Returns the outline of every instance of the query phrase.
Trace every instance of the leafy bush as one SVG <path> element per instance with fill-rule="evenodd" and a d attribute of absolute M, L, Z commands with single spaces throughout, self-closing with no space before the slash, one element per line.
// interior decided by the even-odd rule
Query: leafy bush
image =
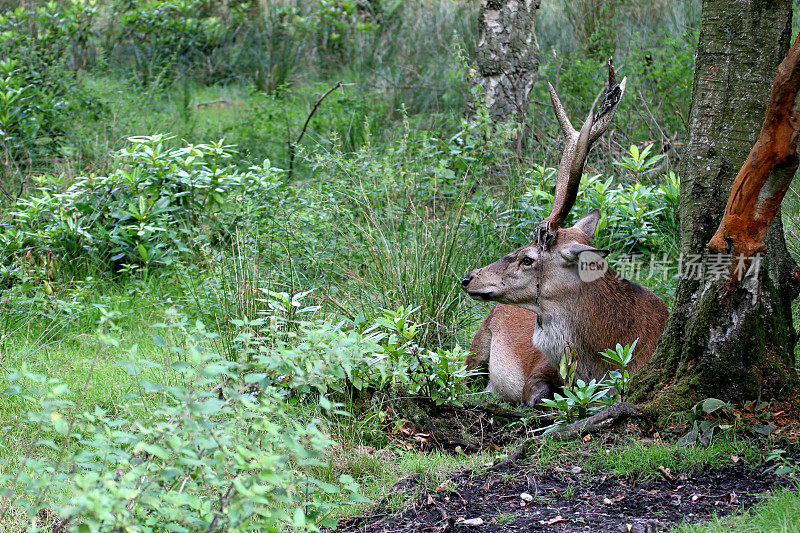
<path fill-rule="evenodd" d="M 258 379 L 259 367 L 244 368 L 205 349 L 212 335 L 200 323 L 193 327 L 180 318 L 168 329 L 179 339 L 170 345 L 160 334 L 153 339 L 166 348 L 164 362 L 154 362 L 132 354 L 130 360 L 122 363 L 134 386 L 116 412 L 83 405 L 83 392 L 73 391 L 61 380 L 32 373 L 22 368 L 5 376 L 7 400 L 31 406 L 26 420 L 34 442 L 25 457 L 3 458 L 2 484 L 6 498 L 0 516 L 12 508 L 33 520 L 45 509 L 53 510 L 62 525 L 81 526 L 90 531 L 125 528 L 188 530 L 220 529 L 259 530 L 286 527 L 315 530 L 318 525 L 335 526 L 327 517 L 331 510 L 343 504 L 363 501 L 352 478 L 343 475 L 335 485 L 313 477 L 313 467 L 324 465 L 326 450 L 331 444 L 320 418 L 300 419 L 285 400 L 285 392 Z M 335 411 L 336 406 L 320 396 L 320 408 Z M 305 375 L 307 385 L 317 386 L 312 376 Z M 107 343 L 118 344 L 106 334 L 100 334 Z M 257 390 L 246 383 L 261 383 Z"/>
<path fill-rule="evenodd" d="M 97 9 L 93 2 L 75 1 L 64 4 L 50 1 L 36 7 L 22 7 L 0 13 L 0 55 L 4 59 L 0 63 L 0 130 L 5 163 L 12 161 L 17 165 L 27 164 L 45 155 L 61 154 L 63 137 L 74 115 L 91 116 L 99 114 L 102 110 L 97 101 L 83 91 L 73 77 L 67 74 L 67 69 L 85 68 L 86 45 Z M 8 168 L 6 174 L 14 174 Z"/>
<path fill-rule="evenodd" d="M 5 252 L 6 260 L 19 263 L 27 257 L 54 262 L 58 270 L 76 272 L 76 265 L 89 267 L 88 271 L 146 273 L 151 269 L 170 265 L 178 258 L 187 256 L 201 244 L 208 243 L 233 221 L 219 215 L 225 207 L 247 191 L 269 186 L 276 179 L 277 171 L 266 162 L 263 167 L 241 172 L 227 161 L 232 155 L 222 143 L 167 148 L 168 137 L 156 135 L 148 137 L 131 137 L 130 147 L 120 151 L 115 169 L 109 175 L 81 177 L 68 185 L 64 176 L 45 176 L 39 179 L 39 186 L 35 193 L 17 200 L 0 236 L 0 246 Z"/>
<path fill-rule="evenodd" d="M 583 175 L 575 204 L 571 211 L 571 217 L 579 218 L 593 209 L 599 209 L 601 214 L 593 241 L 597 247 L 627 253 L 676 249 L 678 230 L 676 213 L 678 208 L 679 179 L 673 172 L 663 176 L 663 184 L 645 185 L 638 181 L 630 183 L 609 177 L 605 179 L 600 175 Z M 524 213 L 521 223 L 525 227 L 546 218 L 553 200 L 552 188 L 555 181 L 555 169 L 535 166 L 527 177 L 527 188 L 519 203 L 520 208 Z"/>
<path fill-rule="evenodd" d="M 630 345 L 623 346 L 618 343 L 615 349 L 607 349 L 599 354 L 619 366 L 618 370 L 611 371 L 599 380 L 593 379 L 588 382 L 579 379 L 572 381 L 579 362 L 573 349 L 566 350 L 561 362 L 559 371 L 565 383 L 563 394 L 555 393 L 553 399 L 542 399 L 542 404 L 549 409 L 556 420 L 545 429 L 546 433 L 597 413 L 606 407 L 623 400 L 630 375 L 627 368 L 635 354 L 637 339 Z"/>
<path fill-rule="evenodd" d="M 542 399 L 542 404 L 552 409 L 557 415 L 556 423 L 548 427 L 549 431 L 557 428 L 588 417 L 600 411 L 607 404 L 600 401 L 610 392 L 607 385 L 602 379 L 599 383 L 594 378 L 588 383 L 578 378 L 573 386 L 564 388 L 564 394 L 555 393 L 553 399 Z"/>
<path fill-rule="evenodd" d="M 226 60 L 217 52 L 229 46 L 237 29 L 246 22 L 244 4 L 232 4 L 223 17 L 221 12 L 213 4 L 203 0 L 117 0 L 114 7 L 118 32 L 125 37 L 121 48 L 125 53 L 117 54 L 123 59 L 134 59 L 134 71 L 144 85 L 158 84 L 175 79 L 179 75 L 193 74 L 202 76 L 206 82 L 218 81 L 220 74 L 227 75 Z M 130 47 L 135 48 L 135 52 L 130 54 Z"/>
<path fill-rule="evenodd" d="M 752 433 L 764 436 L 770 435 L 777 427 L 770 422 L 771 415 L 769 402 L 750 401 L 737 408 L 733 404 L 714 398 L 706 398 L 695 405 L 688 414 L 690 429 L 678 442 L 682 445 L 689 445 L 697 443 L 706 446 L 710 444 L 716 433 L 723 431 Z"/>

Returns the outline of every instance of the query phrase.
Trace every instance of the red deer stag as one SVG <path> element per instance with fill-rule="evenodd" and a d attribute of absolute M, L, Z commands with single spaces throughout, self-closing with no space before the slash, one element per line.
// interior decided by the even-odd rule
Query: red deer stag
<path fill-rule="evenodd" d="M 615 367 L 598 353 L 617 344 L 631 344 L 638 338 L 637 353 L 629 368 L 635 372 L 649 360 L 662 333 L 667 316 L 667 309 L 663 301 L 649 290 L 619 277 L 603 260 L 609 251 L 595 249 L 591 242 L 600 214 L 594 210 L 582 218 L 571 228 L 560 228 L 575 201 L 586 157 L 592 145 L 609 126 L 625 88 L 626 78 L 617 86 L 612 65 L 609 61 L 609 81 L 602 108 L 595 115 L 594 108 L 603 92 L 597 97 L 580 131 L 574 129 L 552 85 L 548 84 L 554 109 L 567 143 L 559 165 L 553 207 L 550 214 L 539 226 L 536 240 L 489 265 L 469 272 L 461 286 L 473 299 L 499 301 L 476 333 L 466 362 L 469 368 L 488 367 L 489 390 L 508 401 L 525 403 L 532 406 L 550 396 L 563 384 L 557 369 L 566 350 L 574 350 L 578 361 L 575 377 L 584 380 L 599 378 Z"/>

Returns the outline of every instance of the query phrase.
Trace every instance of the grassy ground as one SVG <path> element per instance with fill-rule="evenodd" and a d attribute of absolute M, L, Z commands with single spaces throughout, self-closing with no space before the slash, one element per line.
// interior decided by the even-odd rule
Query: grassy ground
<path fill-rule="evenodd" d="M 45 275 L 18 292 L 3 284 L 0 294 L 0 362 L 6 387 L 14 386 L 8 375 L 22 369 L 65 381 L 75 410 L 123 412 L 132 395 L 144 400 L 135 412 L 146 413 L 158 400 L 137 390 L 141 380 L 126 369 L 132 355 L 168 366 L 179 358 L 153 339 L 156 333 L 175 345 L 181 341 L 158 326 L 180 313 L 212 323 L 211 305 L 234 309 L 243 301 L 264 311 L 264 287 L 292 292 L 315 289 L 303 304 L 322 306 L 313 316 L 332 325 L 377 317 L 383 308 L 413 307 L 412 319 L 421 326 L 416 340 L 422 348 L 465 347 L 488 308 L 463 299 L 457 282 L 468 269 L 498 257 L 529 239 L 529 227 L 542 218 L 551 184 L 535 165 L 556 166 L 559 140 L 542 82 L 533 97 L 533 117 L 541 141 L 519 160 L 509 151 L 502 127 L 463 119 L 468 88 L 460 55 L 474 56 L 474 13 L 445 0 L 419 3 L 421 13 L 404 13 L 390 32 L 358 36 L 334 70 L 303 40 L 307 54 L 283 58 L 293 74 L 269 90 L 258 90 L 248 76 L 211 84 L 185 75 L 157 86 L 144 86 L 131 69 L 99 68 L 69 75 L 72 82 L 106 110 L 97 117 L 71 121 L 62 133 L 63 149 L 32 161 L 26 172 L 33 176 L 65 174 L 67 183 L 76 176 L 106 173 L 119 166 L 111 154 L 127 145 L 128 135 L 167 133 L 166 148 L 222 139 L 236 145 L 234 160 L 243 169 L 269 158 L 276 167 L 288 166 L 288 143 L 296 139 L 316 100 L 339 79 L 345 84 L 327 98 L 311 120 L 298 155 L 293 183 L 280 183 L 255 217 L 243 212 L 230 213 L 241 232 L 231 239 L 239 248 L 205 248 L 187 264 L 153 270 L 147 277 L 95 271 L 90 279 Z M 695 33 L 684 29 L 697 20 L 697 1 L 671 9 L 669 1 L 630 6 L 613 28 L 600 10 L 579 18 L 582 7 L 544 1 L 539 24 L 543 78 L 559 80 L 566 105 L 576 116 L 586 109 L 607 56 L 614 51 L 623 72 L 639 73 L 640 98 L 670 93 L 656 120 L 635 107 L 621 111 L 613 138 L 594 152 L 589 168 L 635 189 L 624 190 L 608 211 L 618 217 L 603 239 L 630 252 L 674 253 L 674 215 L 655 211 L 663 198 L 656 193 L 673 164 L 674 147 L 660 136 L 658 120 L 672 142 L 681 138 L 681 113 L 685 116 Z M 322 416 L 318 405 L 300 405 L 301 422 L 324 419 L 326 433 L 337 442 L 316 472 L 319 478 L 334 483 L 342 473 L 354 477 L 366 497 L 399 510 L 408 496 L 391 489 L 400 479 L 419 474 L 424 490 L 434 491 L 458 470 L 480 472 L 504 453 L 486 451 L 468 456 L 388 446 L 387 430 L 372 411 L 353 419 Z M 705 447 L 680 447 L 671 442 L 545 443 L 529 461 L 532 469 L 579 464 L 589 473 L 605 472 L 638 479 L 656 476 L 656 465 L 678 472 L 721 467 L 736 453 L 755 467 L 763 462 L 756 443 L 724 437 Z M 9 396 L 1 402 L 0 474 L 14 474 L 35 443 L 25 418 L 36 403 Z M 710 523 L 708 531 L 726 528 L 757 531 L 790 530 L 800 494 L 787 490 L 755 512 Z M 638 178 L 615 164 L 632 144 L 661 143 L 668 157 Z M 800 259 L 800 198 L 795 187 L 783 206 L 789 248 Z M 186 385 L 180 375 L 144 370 L 144 376 L 157 383 Z M 651 279 L 645 283 L 669 301 L 671 284 Z M 188 225 L 188 241 L 211 234 L 201 225 Z M 366 504 L 338 507 L 335 517 L 364 511 Z M 25 519 L 11 511 L 4 518 L 7 529 L 24 523 Z M 231 339 L 220 335 L 211 344 L 221 351 Z M 208 288 L 213 281 L 229 285 L 221 295 Z M 20 180 L 6 165 L 3 184 Z M 383 447 L 363 436 L 382 432 Z M 579 209 L 593 208 L 592 199 L 581 198 Z M 31 180 L 27 192 L 34 194 L 39 184 Z M 800 304 L 795 303 L 795 319 L 800 324 Z"/>

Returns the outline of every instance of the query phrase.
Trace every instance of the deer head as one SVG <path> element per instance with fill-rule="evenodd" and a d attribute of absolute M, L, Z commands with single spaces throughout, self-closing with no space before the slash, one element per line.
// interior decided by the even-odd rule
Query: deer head
<path fill-rule="evenodd" d="M 561 229 L 549 246 L 545 247 L 536 242 L 521 247 L 490 265 L 471 271 L 462 282 L 463 289 L 473 298 L 517 305 L 531 310 L 542 316 L 547 315 L 552 308 L 574 300 L 585 284 L 593 282 L 606 273 L 607 267 L 603 259 L 609 251 L 595 249 L 590 242 L 600 216 L 598 209 L 593 211 L 577 221 L 573 227 Z"/>
<path fill-rule="evenodd" d="M 535 311 L 540 317 L 547 314 L 551 307 L 564 305 L 588 284 L 602 278 L 607 269 L 603 259 L 609 252 L 594 248 L 590 243 L 599 219 L 599 213 L 596 209 L 581 219 L 572 227 L 558 231 L 575 201 L 586 157 L 592 145 L 608 128 L 625 89 L 626 79 L 617 85 L 611 60 L 609 60 L 608 85 L 596 98 L 587 117 L 579 131 L 573 127 L 552 85 L 548 84 L 553 106 L 566 141 L 565 148 L 559 165 L 553 205 L 550 215 L 540 223 L 535 241 L 518 249 L 492 264 L 470 272 L 462 282 L 463 289 L 473 298 L 513 304 Z M 603 93 L 605 97 L 601 109 L 595 114 L 594 109 Z"/>

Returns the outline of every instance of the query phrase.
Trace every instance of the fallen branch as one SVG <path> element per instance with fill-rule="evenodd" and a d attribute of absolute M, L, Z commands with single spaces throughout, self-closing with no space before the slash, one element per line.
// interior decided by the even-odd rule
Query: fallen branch
<path fill-rule="evenodd" d="M 641 409 L 636 405 L 626 402 L 621 402 L 607 408 L 599 413 L 585 419 L 577 421 L 565 427 L 557 429 L 542 436 L 561 441 L 578 436 L 597 432 L 606 428 L 616 423 L 621 420 L 631 417 L 637 417 L 642 415 Z"/>
<path fill-rule="evenodd" d="M 525 440 L 504 459 L 491 466 L 489 470 L 498 470 L 525 456 L 525 449 L 535 441 L 544 441 L 549 438 L 559 441 L 567 440 L 577 436 L 595 433 L 604 430 L 622 420 L 627 418 L 643 416 L 642 410 L 636 405 L 626 402 L 621 402 L 607 408 L 599 413 L 585 419 L 580 420 L 562 428 L 534 437 Z"/>
<path fill-rule="evenodd" d="M 293 168 L 296 150 L 296 146 L 300 143 L 306 131 L 311 119 L 325 98 L 331 93 L 342 86 L 342 81 L 339 81 L 322 95 L 317 100 L 314 104 L 306 119 L 302 129 L 297 139 L 294 142 L 288 141 L 289 149 L 289 165 L 287 179 L 291 179 L 293 172 Z"/>

